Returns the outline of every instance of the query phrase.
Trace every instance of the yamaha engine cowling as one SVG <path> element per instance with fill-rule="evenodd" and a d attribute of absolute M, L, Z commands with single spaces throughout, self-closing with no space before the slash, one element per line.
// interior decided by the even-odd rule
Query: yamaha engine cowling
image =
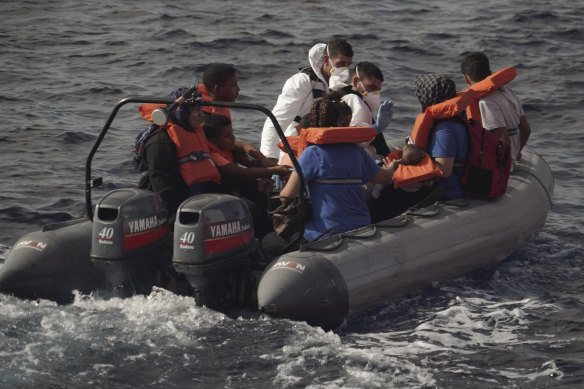
<path fill-rule="evenodd" d="M 168 219 L 167 211 L 158 195 L 149 191 L 129 188 L 116 190 L 106 194 L 96 205 L 92 228 L 91 259 L 94 265 L 103 271 L 109 283 L 116 295 L 124 297 L 134 294 L 149 294 L 153 285 L 160 285 L 165 269 L 170 269 L 170 243 Z"/>
<path fill-rule="evenodd" d="M 174 230 L 173 255 L 172 261 L 175 269 L 178 273 L 184 274 L 194 291 L 195 299 L 198 305 L 205 305 L 214 309 L 234 307 L 243 304 L 245 263 L 245 258 L 259 245 L 254 235 L 252 217 L 246 204 L 237 197 L 221 194 L 204 194 L 189 198 L 181 204 L 177 212 Z"/>

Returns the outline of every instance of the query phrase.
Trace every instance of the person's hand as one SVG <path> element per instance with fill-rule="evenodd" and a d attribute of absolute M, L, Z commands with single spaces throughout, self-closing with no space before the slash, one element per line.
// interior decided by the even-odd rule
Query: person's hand
<path fill-rule="evenodd" d="M 259 192 L 268 193 L 273 191 L 274 187 L 274 180 L 271 178 L 263 178 L 258 181 L 258 190 Z"/>
<path fill-rule="evenodd" d="M 391 120 L 393 115 L 392 106 L 393 108 L 393 103 L 391 100 L 387 100 L 380 104 L 377 116 L 376 122 L 372 127 L 378 132 L 380 132 L 387 127 Z"/>
<path fill-rule="evenodd" d="M 289 166 L 283 165 L 276 165 L 278 166 L 271 167 L 270 170 L 273 174 L 277 174 L 283 178 L 287 177 L 291 174 L 292 170 Z"/>
<path fill-rule="evenodd" d="M 401 160 L 396 160 L 392 161 L 388 164 L 383 167 L 385 168 L 392 171 L 393 172 L 395 171 L 401 162 Z"/>
<path fill-rule="evenodd" d="M 278 164 L 278 160 L 275 158 L 267 157 L 263 157 L 265 158 L 261 158 L 258 162 L 261 167 L 270 167 L 275 166 Z"/>
<path fill-rule="evenodd" d="M 383 165 L 385 168 L 389 168 L 391 167 L 395 170 L 400 163 L 402 163 L 402 160 L 400 159 L 394 160 L 390 160 L 387 156 L 382 159 Z"/>

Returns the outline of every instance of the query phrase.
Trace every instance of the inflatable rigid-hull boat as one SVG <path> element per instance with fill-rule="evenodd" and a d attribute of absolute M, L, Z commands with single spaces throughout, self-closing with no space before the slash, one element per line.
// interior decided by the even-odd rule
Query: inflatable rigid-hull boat
<path fill-rule="evenodd" d="M 465 206 L 459 202 L 440 203 L 421 209 L 411 209 L 402 216 L 354 231 L 333 236 L 320 241 L 303 245 L 300 250 L 284 254 L 272 262 L 263 274 L 258 287 L 257 297 L 260 310 L 273 317 L 305 321 L 326 328 L 335 328 L 346 318 L 380 305 L 391 299 L 434 282 L 454 278 L 464 273 L 495 264 L 505 259 L 535 234 L 543 225 L 550 207 L 553 188 L 552 171 L 545 161 L 535 153 L 525 150 L 522 159 L 516 166 L 511 176 L 505 195 L 495 200 L 471 199 Z"/>

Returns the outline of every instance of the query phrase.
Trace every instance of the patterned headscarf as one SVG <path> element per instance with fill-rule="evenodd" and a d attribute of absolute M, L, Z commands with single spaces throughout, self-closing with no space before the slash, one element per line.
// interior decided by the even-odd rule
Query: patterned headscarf
<path fill-rule="evenodd" d="M 181 104 L 178 109 L 173 111 L 169 112 L 171 118 L 174 123 L 186 129 L 192 130 L 189 125 L 189 118 L 193 104 L 189 104 L 189 98 L 185 103 Z M 189 89 L 189 87 L 179 87 L 171 92 L 168 96 L 169 98 L 176 99 L 180 97 L 186 93 Z M 195 90 L 191 98 L 196 98 L 201 97 L 201 94 Z"/>
<path fill-rule="evenodd" d="M 415 93 L 424 111 L 428 107 L 443 102 L 456 96 L 456 86 L 453 80 L 450 79 L 438 74 L 425 74 L 417 77 L 415 81 Z"/>

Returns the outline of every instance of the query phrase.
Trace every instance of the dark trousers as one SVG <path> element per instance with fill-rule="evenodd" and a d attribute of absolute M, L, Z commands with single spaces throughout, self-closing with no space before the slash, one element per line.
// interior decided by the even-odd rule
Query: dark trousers
<path fill-rule="evenodd" d="M 400 189 L 395 189 L 392 183 L 385 188 L 384 189 L 379 198 L 370 202 L 369 207 L 372 223 L 376 223 L 399 215 L 422 200 L 430 193 L 430 188 L 424 187 L 416 192 L 410 192 Z"/>
<path fill-rule="evenodd" d="M 254 221 L 254 229 L 256 237 L 260 239 L 268 233 L 273 231 L 272 221 L 267 212 L 269 194 L 258 191 L 258 184 L 257 180 L 240 178 L 222 173 L 221 184 L 226 193 L 234 194 L 241 198 L 248 205 Z"/>

